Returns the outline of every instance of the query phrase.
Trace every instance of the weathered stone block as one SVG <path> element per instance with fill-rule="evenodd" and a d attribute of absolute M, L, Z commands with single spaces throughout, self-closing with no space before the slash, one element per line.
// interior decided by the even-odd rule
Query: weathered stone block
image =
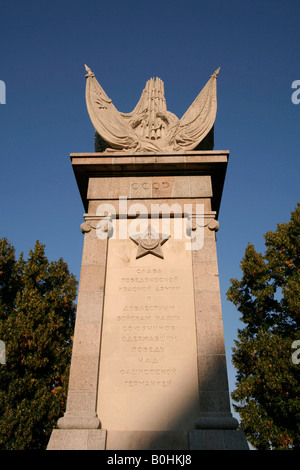
<path fill-rule="evenodd" d="M 103 450 L 105 449 L 106 435 L 106 431 L 101 429 L 56 429 L 52 431 L 50 440 L 47 447 L 47 450 Z"/>

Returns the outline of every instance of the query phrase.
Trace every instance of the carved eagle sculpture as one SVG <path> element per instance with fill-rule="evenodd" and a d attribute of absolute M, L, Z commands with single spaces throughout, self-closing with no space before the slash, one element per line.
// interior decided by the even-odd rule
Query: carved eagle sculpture
<path fill-rule="evenodd" d="M 181 119 L 167 109 L 164 93 L 164 83 L 158 78 L 148 80 L 140 98 L 136 106 L 131 113 L 125 113 L 119 112 L 96 79 L 90 68 L 85 65 L 86 71 L 86 100 L 87 108 L 91 121 L 102 144 L 102 148 L 107 151 L 158 152 L 190 151 L 201 148 L 201 144 L 210 136 L 210 143 L 206 144 L 210 148 L 203 148 L 209 151 L 213 146 L 213 130 L 217 109 L 216 81 L 220 68 L 217 69 Z"/>

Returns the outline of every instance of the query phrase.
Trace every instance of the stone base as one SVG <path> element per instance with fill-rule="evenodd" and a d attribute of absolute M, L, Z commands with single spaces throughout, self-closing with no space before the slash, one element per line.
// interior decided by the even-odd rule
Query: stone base
<path fill-rule="evenodd" d="M 106 440 L 106 430 L 100 429 L 53 429 L 47 448 L 47 450 L 105 450 Z"/>
<path fill-rule="evenodd" d="M 107 433 L 106 450 L 188 450 L 188 431 L 108 431 Z"/>
<path fill-rule="evenodd" d="M 189 449 L 192 450 L 249 450 L 245 435 L 243 431 L 219 429 L 203 429 L 201 430 L 193 430 L 189 432 Z"/>
<path fill-rule="evenodd" d="M 200 416 L 196 419 L 196 429 L 203 430 L 209 430 L 207 429 L 216 430 L 236 430 L 238 427 L 238 423 L 237 419 L 233 418 L 230 412 L 201 412 Z"/>
<path fill-rule="evenodd" d="M 108 433 L 102 429 L 54 429 L 52 433 L 46 450 L 250 450 L 243 431 L 231 430 L 218 430 L 214 429 L 198 430 L 193 430 L 188 433 L 181 431 L 150 432 L 134 431 L 112 431 Z"/>

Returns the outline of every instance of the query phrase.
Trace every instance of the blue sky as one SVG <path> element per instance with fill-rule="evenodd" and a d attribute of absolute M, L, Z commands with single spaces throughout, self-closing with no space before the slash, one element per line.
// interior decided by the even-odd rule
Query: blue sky
<path fill-rule="evenodd" d="M 298 0 L 246 1 L 234 0 L 141 2 L 136 0 L 104 2 L 100 0 L 20 1 L 3 0 L 1 4 L 0 55 L 0 79 L 6 83 L 6 104 L 0 104 L 0 237 L 6 237 L 25 257 L 38 239 L 45 244 L 48 258 L 54 260 L 62 257 L 79 280 L 83 237 L 79 229 L 84 212 L 68 155 L 74 152 L 93 152 L 94 131 L 85 106 L 85 63 L 94 71 L 98 80 L 120 111 L 129 112 L 133 109 L 148 79 L 156 75 L 164 81 L 168 109 L 181 117 L 214 71 L 221 66 L 218 82 L 218 110 L 215 128 L 215 150 L 231 150 L 219 217 L 218 248 L 220 280 L 230 389 L 234 388 L 234 370 L 231 364 L 231 347 L 241 324 L 236 308 L 225 299 L 231 277 L 240 277 L 239 265 L 248 242 L 253 242 L 258 251 L 264 251 L 264 232 L 276 229 L 277 223 L 287 221 L 299 198 L 299 156 L 300 106 L 292 103 L 292 82 L 300 79 L 300 4 Z"/>

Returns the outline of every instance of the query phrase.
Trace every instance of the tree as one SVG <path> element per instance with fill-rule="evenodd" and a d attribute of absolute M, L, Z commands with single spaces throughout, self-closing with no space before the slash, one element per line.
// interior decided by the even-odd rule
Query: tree
<path fill-rule="evenodd" d="M 25 261 L 22 253 L 17 261 L 14 248 L 5 238 L 0 240 L 0 339 L 4 342 L 6 349 L 6 364 L 0 364 L 0 450 L 18 450 L 45 449 L 51 432 L 65 407 L 67 382 L 68 380 L 75 315 L 75 303 L 77 282 L 62 259 L 56 262 L 49 262 L 45 255 L 44 245 L 37 241 L 34 250 L 30 250 L 28 259 Z"/>
<path fill-rule="evenodd" d="M 300 340 L 299 329 L 300 305 L 299 295 L 300 289 L 300 265 L 299 261 L 300 249 L 300 203 L 292 213 L 289 222 L 278 224 L 274 232 L 270 231 L 265 234 L 266 251 L 264 255 L 257 252 L 252 244 L 248 244 L 241 264 L 242 280 L 231 279 L 231 286 L 227 293 L 227 298 L 234 303 L 241 315 L 241 321 L 247 325 L 238 332 L 238 338 L 233 349 L 233 363 L 237 370 L 237 387 L 232 394 L 235 410 L 239 412 L 241 420 L 241 427 L 245 432 L 249 441 L 255 448 L 263 450 L 280 449 L 300 449 L 300 387 L 299 380 L 300 364 L 292 360 L 294 351 L 292 347 L 295 340 Z"/>

